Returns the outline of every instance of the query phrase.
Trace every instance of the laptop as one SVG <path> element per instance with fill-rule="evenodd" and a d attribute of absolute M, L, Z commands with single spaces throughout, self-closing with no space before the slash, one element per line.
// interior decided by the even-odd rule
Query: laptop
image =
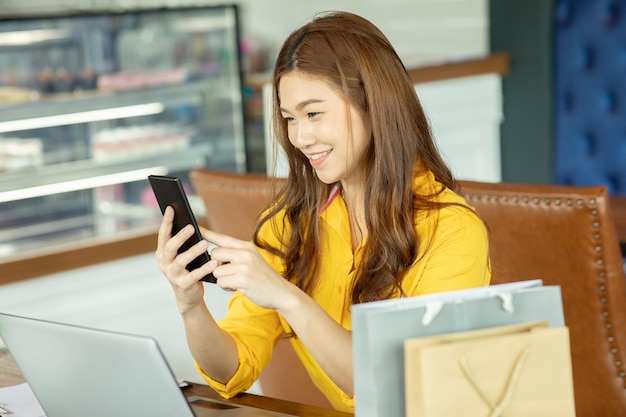
<path fill-rule="evenodd" d="M 0 335 L 48 417 L 229 417 L 295 417 L 289 415 L 202 397 L 185 397 L 156 340 L 153 338 L 0 313 Z"/>

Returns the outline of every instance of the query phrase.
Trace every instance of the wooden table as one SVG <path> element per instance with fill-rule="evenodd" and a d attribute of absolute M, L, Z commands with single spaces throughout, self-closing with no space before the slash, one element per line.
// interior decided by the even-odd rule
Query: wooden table
<path fill-rule="evenodd" d="M 239 404 L 251 406 L 272 411 L 295 415 L 301 417 L 353 417 L 353 414 L 316 407 L 268 397 L 245 393 L 241 394 L 230 400 L 224 400 L 208 386 L 199 384 L 194 384 L 189 388 L 183 391 L 187 397 L 194 395 L 206 397 Z"/>
<path fill-rule="evenodd" d="M 231 400 L 224 400 L 214 391 L 210 387 L 200 384 L 193 384 L 190 388 L 184 390 L 185 396 L 201 396 L 255 407 L 272 411 L 295 415 L 302 417 L 352 417 L 353 414 L 330 410 L 312 406 L 251 394 L 243 393 Z M 6 349 L 0 347 L 0 387 L 15 385 L 26 382 L 19 369 Z"/>

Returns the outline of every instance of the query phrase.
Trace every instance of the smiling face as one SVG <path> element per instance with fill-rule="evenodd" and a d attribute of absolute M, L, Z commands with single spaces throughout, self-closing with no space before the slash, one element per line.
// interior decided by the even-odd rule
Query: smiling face
<path fill-rule="evenodd" d="M 279 82 L 280 110 L 282 117 L 286 120 L 289 141 L 306 156 L 321 181 L 327 184 L 341 182 L 344 189 L 363 184 L 360 174 L 364 173 L 363 160 L 371 141 L 371 130 L 365 122 L 362 112 L 343 99 L 324 79 L 308 75 L 298 71 L 292 71 L 282 76 Z"/>

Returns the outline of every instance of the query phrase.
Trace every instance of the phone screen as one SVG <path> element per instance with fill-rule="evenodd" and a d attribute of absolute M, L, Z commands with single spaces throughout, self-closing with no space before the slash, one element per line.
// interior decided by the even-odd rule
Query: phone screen
<path fill-rule="evenodd" d="M 174 210 L 174 219 L 172 229 L 172 235 L 176 234 L 183 228 L 189 224 L 193 225 L 195 231 L 193 235 L 179 248 L 178 253 L 184 252 L 200 241 L 202 237 L 196 220 L 194 216 L 183 188 L 180 178 L 167 176 L 150 175 L 148 178 L 162 213 L 164 213 L 166 208 L 170 205 Z M 205 252 L 189 263 L 186 268 L 190 271 L 196 269 L 211 260 L 209 254 Z M 202 278 L 202 281 L 214 283 L 217 281 L 212 273 Z"/>

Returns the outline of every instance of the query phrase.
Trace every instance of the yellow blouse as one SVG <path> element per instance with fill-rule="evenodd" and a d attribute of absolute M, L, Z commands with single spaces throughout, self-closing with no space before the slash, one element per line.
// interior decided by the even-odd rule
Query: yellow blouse
<path fill-rule="evenodd" d="M 420 259 L 406 275 L 402 284 L 404 292 L 410 296 L 488 285 L 490 281 L 487 232 L 481 220 L 469 210 L 456 206 L 448 206 L 437 212 L 416 214 L 416 229 L 421 242 L 431 242 L 420 246 Z M 290 327 L 277 312 L 257 306 L 240 293 L 235 293 L 229 303 L 227 315 L 219 324 L 234 337 L 239 353 L 239 368 L 227 384 L 217 382 L 198 369 L 209 385 L 224 397 L 229 398 L 248 389 L 258 377 L 261 371 L 268 362 L 278 338 L 290 331 Z M 332 318 L 346 329 L 351 331 L 350 290 L 354 275 L 353 265 L 358 264 L 365 239 L 353 254 L 347 209 L 342 198 L 338 196 L 329 203 L 321 216 L 327 239 L 327 245 L 320 254 L 320 273 L 323 278 L 318 284 L 312 297 Z M 291 337 L 291 343 L 315 384 L 325 394 L 336 409 L 354 413 L 354 398 L 347 395 L 330 379 L 297 337 Z M 415 187 L 422 192 L 428 192 L 439 185 L 429 173 L 416 176 Z M 466 204 L 463 198 L 447 188 L 437 197 L 438 201 Z M 277 237 L 273 235 L 271 225 L 262 230 L 261 237 L 273 245 L 277 245 Z M 283 270 L 281 260 L 262 251 L 263 255 L 278 273 Z"/>

